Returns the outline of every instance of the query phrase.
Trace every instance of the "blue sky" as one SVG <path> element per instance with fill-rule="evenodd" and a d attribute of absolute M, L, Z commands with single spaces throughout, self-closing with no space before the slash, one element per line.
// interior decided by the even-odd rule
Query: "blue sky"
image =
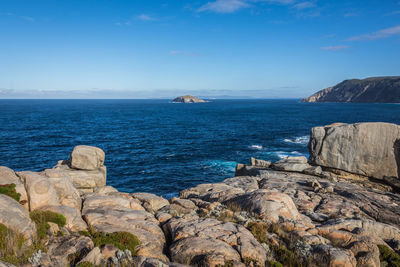
<path fill-rule="evenodd" d="M 327 1 L 317 0 L 215 0 L 208 1 L 136 0 L 125 1 L 85 0 L 52 1 L 36 0 L 0 0 L 0 97 L 82 97 L 119 98 L 171 97 L 181 93 L 190 93 L 203 96 L 217 96 L 222 95 L 264 97 L 305 97 L 316 91 L 335 84 L 345 79 L 375 76 L 400 75 L 400 0 Z"/>

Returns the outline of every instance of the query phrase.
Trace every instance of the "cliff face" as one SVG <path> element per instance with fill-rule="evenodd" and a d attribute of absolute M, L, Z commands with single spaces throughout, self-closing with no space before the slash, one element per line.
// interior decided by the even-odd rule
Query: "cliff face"
<path fill-rule="evenodd" d="M 393 77 L 383 77 L 369 78 L 361 80 L 356 79 L 346 80 L 332 87 L 327 88 L 320 91 L 307 98 L 303 99 L 303 102 L 348 102 L 371 103 L 400 103 L 400 76 Z"/>

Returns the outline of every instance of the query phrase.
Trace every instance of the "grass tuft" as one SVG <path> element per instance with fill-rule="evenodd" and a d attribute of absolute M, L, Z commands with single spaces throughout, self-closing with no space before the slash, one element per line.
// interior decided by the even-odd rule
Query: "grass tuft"
<path fill-rule="evenodd" d="M 17 193 L 15 187 L 16 189 L 16 185 L 13 183 L 11 184 L 0 185 L 0 194 L 3 194 L 8 196 L 12 198 L 18 202 L 20 201 L 20 197 L 21 197 L 20 193 Z"/>
<path fill-rule="evenodd" d="M 387 264 L 382 266 L 394 267 L 397 266 L 400 266 L 400 255 L 391 250 L 388 246 L 384 245 L 378 245 L 378 246 L 380 253 L 380 261 L 382 262 L 386 262 Z"/>

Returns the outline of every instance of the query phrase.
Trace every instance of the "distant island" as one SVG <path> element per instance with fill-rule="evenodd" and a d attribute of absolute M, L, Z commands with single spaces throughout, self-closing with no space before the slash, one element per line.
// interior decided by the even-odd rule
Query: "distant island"
<path fill-rule="evenodd" d="M 356 79 L 346 80 L 334 86 L 322 90 L 309 97 L 302 100 L 304 102 L 347 102 L 370 103 L 400 103 L 400 76 L 395 76 L 391 77 L 376 77 L 364 79 Z"/>
<path fill-rule="evenodd" d="M 180 96 L 174 99 L 173 100 L 174 103 L 201 103 L 206 102 L 206 101 L 195 97 L 190 95 L 186 95 L 184 96 Z"/>

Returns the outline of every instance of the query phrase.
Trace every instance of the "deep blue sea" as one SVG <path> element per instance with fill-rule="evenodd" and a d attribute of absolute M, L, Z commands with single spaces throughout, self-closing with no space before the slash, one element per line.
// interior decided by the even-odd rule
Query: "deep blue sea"
<path fill-rule="evenodd" d="M 0 100 L 0 165 L 5 165 L 17 171 L 24 170 L 38 171 L 53 167 L 60 159 L 67 159 L 74 146 L 81 144 L 97 146 L 105 150 L 108 170 L 107 183 L 125 192 L 150 192 L 170 197 L 175 195 L 181 190 L 201 183 L 216 182 L 233 176 L 236 163 L 248 163 L 250 157 L 272 160 L 277 160 L 288 155 L 308 155 L 307 144 L 311 127 L 336 122 L 350 123 L 368 121 L 382 121 L 400 124 L 400 105 L 392 104 L 306 103 L 302 103 L 298 100 L 215 100 L 211 102 L 198 104 L 175 104 L 165 100 Z"/>

